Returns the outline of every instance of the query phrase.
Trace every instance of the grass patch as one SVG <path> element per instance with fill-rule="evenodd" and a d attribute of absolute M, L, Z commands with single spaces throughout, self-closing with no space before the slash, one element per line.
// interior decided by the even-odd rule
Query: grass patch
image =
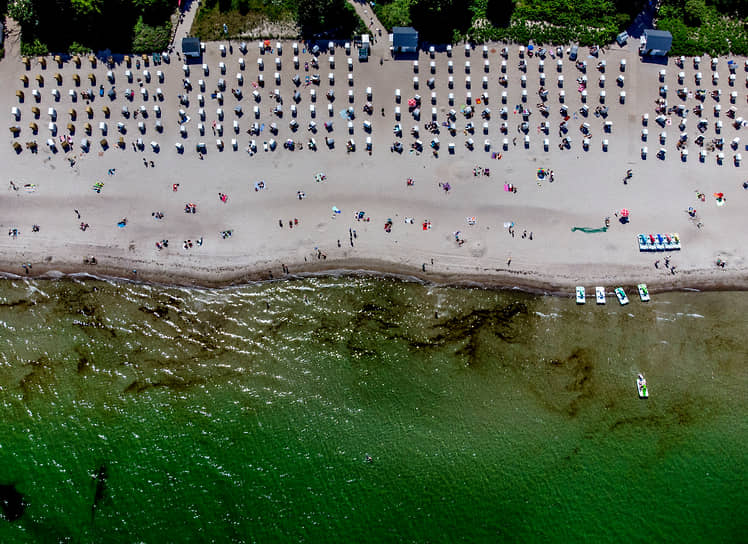
<path fill-rule="evenodd" d="M 411 26 L 411 21 L 410 8 L 413 0 L 392 0 L 383 2 L 376 2 L 373 10 L 379 20 L 386 29 L 390 30 L 396 26 Z"/>
<path fill-rule="evenodd" d="M 143 21 L 143 17 L 140 17 L 134 28 L 134 34 L 132 44 L 132 49 L 134 53 L 148 53 L 166 50 L 170 40 L 171 34 L 171 22 L 169 21 L 159 26 L 154 26 L 147 24 Z"/>
<path fill-rule="evenodd" d="M 193 24 L 190 34 L 199 38 L 203 41 L 214 41 L 226 38 L 222 28 L 225 23 L 228 27 L 229 37 L 239 38 L 253 29 L 261 28 L 267 23 L 281 27 L 294 28 L 295 5 L 292 1 L 266 3 L 259 0 L 234 0 L 228 1 L 206 0 L 202 3 Z"/>
<path fill-rule="evenodd" d="M 657 28 L 671 32 L 673 36 L 672 55 L 699 55 L 707 52 L 710 56 L 730 54 L 748 55 L 748 20 L 739 18 L 741 14 L 733 12 L 731 17 L 721 12 L 713 5 L 708 5 L 702 0 L 663 0 L 659 13 Z"/>
<path fill-rule="evenodd" d="M 571 2 L 563 0 L 474 0 L 472 7 L 474 15 L 473 25 L 465 37 L 475 41 L 501 40 L 522 43 L 534 42 L 539 43 L 563 44 L 577 42 L 582 45 L 606 44 L 612 42 L 619 31 L 630 19 L 628 15 L 617 12 L 613 0 L 577 0 Z M 502 27 L 495 24 L 497 19 L 501 20 Z"/>

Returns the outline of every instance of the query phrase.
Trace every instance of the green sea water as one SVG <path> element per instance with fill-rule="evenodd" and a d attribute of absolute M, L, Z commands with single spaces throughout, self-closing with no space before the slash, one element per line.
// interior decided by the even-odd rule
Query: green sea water
<path fill-rule="evenodd" d="M 6 498 L 20 492 L 23 504 L 0 521 L 0 542 L 582 542 L 747 542 L 748 393 L 746 333 L 748 293 L 667 293 L 644 305 L 630 292 L 631 305 L 575 305 L 573 299 L 500 291 L 436 287 L 385 279 L 333 277 L 204 290 L 85 279 L 0 281 L 0 485 Z M 650 399 L 640 401 L 634 384 L 639 371 L 649 380 Z"/>

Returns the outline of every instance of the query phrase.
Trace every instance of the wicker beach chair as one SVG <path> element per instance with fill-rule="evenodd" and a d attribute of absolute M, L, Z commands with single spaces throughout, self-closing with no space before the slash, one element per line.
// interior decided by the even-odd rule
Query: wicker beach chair
<path fill-rule="evenodd" d="M 84 132 L 90 136 L 92 133 L 92 127 L 90 123 L 86 122 L 84 126 Z"/>
<path fill-rule="evenodd" d="M 33 122 L 30 122 L 29 124 L 29 128 L 31 129 L 33 134 L 38 134 L 38 127 L 37 123 Z"/>
<path fill-rule="evenodd" d="M 94 74 L 93 73 L 89 73 L 88 75 L 88 79 L 92 85 L 95 85 L 96 83 L 96 78 Z"/>
<path fill-rule="evenodd" d="M 23 102 L 25 97 L 25 95 L 23 91 L 19 90 L 16 91 L 16 96 L 19 100 L 19 102 Z"/>
<path fill-rule="evenodd" d="M 54 79 L 57 81 L 58 85 L 61 85 L 62 83 L 62 76 L 59 72 L 54 75 Z"/>
<path fill-rule="evenodd" d="M 73 63 L 75 64 L 76 68 L 80 68 L 81 64 L 81 60 L 79 56 L 80 55 L 74 55 L 72 59 Z"/>
<path fill-rule="evenodd" d="M 71 108 L 68 113 L 69 113 L 71 120 L 75 121 L 77 118 L 77 112 L 75 109 Z"/>
<path fill-rule="evenodd" d="M 46 69 L 47 62 L 45 57 L 40 56 L 39 58 L 38 56 L 38 61 L 42 69 Z"/>
<path fill-rule="evenodd" d="M 94 114 L 93 110 L 91 106 L 87 106 L 85 111 L 86 111 L 87 114 L 89 119 L 92 119 L 94 115 Z"/>
<path fill-rule="evenodd" d="M 39 119 L 40 115 L 40 108 L 36 106 L 32 106 L 31 110 L 33 114 L 35 119 Z"/>
<path fill-rule="evenodd" d="M 28 87 L 29 81 L 28 77 L 25 73 L 18 78 L 23 82 L 24 87 Z"/>
<path fill-rule="evenodd" d="M 93 55 L 89 55 L 89 61 L 91 65 L 92 68 L 96 68 L 97 60 L 95 56 Z"/>

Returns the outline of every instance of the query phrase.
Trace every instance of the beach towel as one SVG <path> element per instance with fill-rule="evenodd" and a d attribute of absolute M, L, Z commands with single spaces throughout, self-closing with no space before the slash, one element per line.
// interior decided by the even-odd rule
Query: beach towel
<path fill-rule="evenodd" d="M 607 232 L 608 228 L 608 227 L 597 228 L 579 227 L 572 227 L 571 230 L 573 232 L 580 231 L 586 233 L 594 233 Z"/>

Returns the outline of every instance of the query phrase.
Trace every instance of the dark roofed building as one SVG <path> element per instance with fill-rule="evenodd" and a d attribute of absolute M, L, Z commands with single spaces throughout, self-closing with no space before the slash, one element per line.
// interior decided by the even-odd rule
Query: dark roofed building
<path fill-rule="evenodd" d="M 644 43 L 641 48 L 640 51 L 642 55 L 661 56 L 666 56 L 668 53 L 672 45 L 672 35 L 669 31 L 665 31 L 652 29 L 646 29 L 644 32 Z"/>
<path fill-rule="evenodd" d="M 201 55 L 201 51 L 200 40 L 195 37 L 186 37 L 182 39 L 182 53 L 187 57 L 199 58 Z"/>
<path fill-rule="evenodd" d="M 393 27 L 393 53 L 395 56 L 402 55 L 408 55 L 417 54 L 418 50 L 418 33 L 413 27 Z"/>

